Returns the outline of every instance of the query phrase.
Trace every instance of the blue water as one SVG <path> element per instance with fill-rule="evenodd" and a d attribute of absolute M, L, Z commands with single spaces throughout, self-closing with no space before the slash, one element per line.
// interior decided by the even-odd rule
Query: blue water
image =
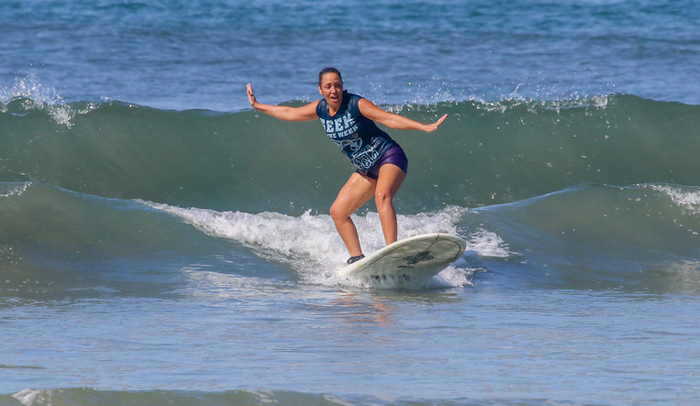
<path fill-rule="evenodd" d="M 257 1 L 5 0 L 0 5 L 0 285 L 0 405 L 346 405 L 696 405 L 700 397 L 700 317 L 700 138 L 699 5 L 693 1 L 505 1 L 363 2 Z M 317 122 L 285 123 L 250 110 L 244 85 L 252 83 L 261 102 L 298 104 L 317 99 L 316 73 L 327 65 L 342 70 L 346 87 L 391 111 L 425 122 L 449 114 L 438 133 L 390 132 L 410 156 L 409 176 L 397 198 L 400 238 L 428 232 L 451 232 L 468 241 L 464 256 L 429 282 L 406 289 L 381 289 L 336 276 L 347 254 L 326 211 L 352 170 Z M 377 213 L 371 202 L 355 216 L 365 252 L 383 245 Z"/>
<path fill-rule="evenodd" d="M 81 1 L 7 0 L 2 5 L 3 36 L 0 81 L 5 89 L 28 75 L 37 75 L 43 87 L 55 89 L 65 101 L 119 100 L 157 108 L 235 111 L 246 108 L 245 83 L 253 82 L 261 100 L 279 103 L 294 99 L 313 100 L 317 95 L 315 73 L 330 64 L 344 71 L 346 85 L 378 103 L 427 103 L 474 98 L 495 101 L 515 95 L 543 100 L 623 92 L 657 100 L 700 104 L 697 90 L 690 82 L 699 75 L 697 23 L 700 9 L 693 1 L 443 1 L 421 2 L 380 1 L 367 8 L 363 2 L 264 1 Z"/>

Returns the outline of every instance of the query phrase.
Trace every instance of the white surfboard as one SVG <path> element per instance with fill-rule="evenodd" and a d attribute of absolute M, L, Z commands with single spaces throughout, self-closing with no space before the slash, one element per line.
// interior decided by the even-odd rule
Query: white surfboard
<path fill-rule="evenodd" d="M 465 252 L 466 242 L 459 237 L 449 234 L 436 233 L 415 236 L 398 241 L 377 251 L 361 260 L 341 268 L 338 272 L 340 276 L 350 278 L 359 278 L 364 282 L 373 285 L 392 287 L 397 287 L 420 284 L 438 273 L 458 259 Z"/>

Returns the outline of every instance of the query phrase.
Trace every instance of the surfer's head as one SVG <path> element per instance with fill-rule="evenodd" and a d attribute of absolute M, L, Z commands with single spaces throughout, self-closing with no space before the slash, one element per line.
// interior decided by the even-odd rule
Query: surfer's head
<path fill-rule="evenodd" d="M 340 80 L 341 84 L 342 82 L 342 76 L 340 72 L 337 68 L 331 67 L 326 67 L 320 71 L 318 77 L 319 87 L 321 86 L 323 78 L 324 75 L 332 73 L 337 75 Z"/>
<path fill-rule="evenodd" d="M 342 102 L 343 96 L 343 83 L 341 73 L 335 68 L 330 67 L 322 70 L 319 74 L 319 92 L 325 99 L 329 106 L 329 110 L 337 111 Z"/>

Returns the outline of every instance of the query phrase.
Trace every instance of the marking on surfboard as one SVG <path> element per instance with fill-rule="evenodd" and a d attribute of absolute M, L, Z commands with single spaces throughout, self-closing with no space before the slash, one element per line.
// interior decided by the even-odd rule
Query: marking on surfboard
<path fill-rule="evenodd" d="M 405 268 L 410 269 L 415 268 L 411 265 L 415 265 L 421 262 L 432 260 L 433 256 L 430 255 L 431 251 L 424 251 L 416 254 L 416 255 L 404 257 L 403 259 L 406 260 L 408 265 L 399 265 L 398 268 Z"/>
<path fill-rule="evenodd" d="M 375 280 L 373 281 L 379 282 L 383 281 L 401 279 L 405 282 L 410 282 L 411 280 L 411 276 L 407 274 L 393 275 L 380 274 L 378 275 L 370 275 L 370 279 Z"/>
<path fill-rule="evenodd" d="M 424 251 L 412 256 L 404 257 L 404 260 L 407 260 L 409 265 L 414 265 L 424 261 L 432 260 L 433 258 L 434 257 L 430 256 L 431 251 Z"/>

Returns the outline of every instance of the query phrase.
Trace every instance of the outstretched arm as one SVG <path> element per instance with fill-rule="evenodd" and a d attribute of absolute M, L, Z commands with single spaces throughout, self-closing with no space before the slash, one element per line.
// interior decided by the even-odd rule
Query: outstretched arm
<path fill-rule="evenodd" d="M 295 107 L 271 105 L 261 103 L 257 101 L 253 92 L 251 84 L 247 84 L 247 93 L 250 104 L 254 109 L 274 117 L 287 121 L 309 121 L 317 118 L 316 111 L 316 107 L 318 101 L 313 102 L 301 107 Z"/>
<path fill-rule="evenodd" d="M 441 117 L 434 123 L 428 124 L 424 124 L 396 114 L 390 113 L 378 107 L 370 101 L 366 99 L 361 99 L 359 102 L 359 108 L 361 113 L 366 117 L 389 128 L 400 130 L 416 130 L 428 132 L 434 132 L 444 122 L 447 117 L 447 113 Z"/>

